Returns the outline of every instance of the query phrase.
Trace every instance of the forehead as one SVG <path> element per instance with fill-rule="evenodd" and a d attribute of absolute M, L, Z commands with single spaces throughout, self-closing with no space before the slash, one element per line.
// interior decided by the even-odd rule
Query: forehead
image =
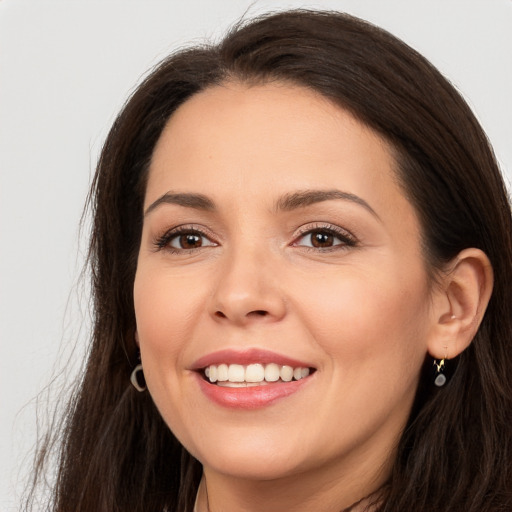
<path fill-rule="evenodd" d="M 394 203 L 393 208 L 409 205 L 396 183 L 394 171 L 395 163 L 391 150 L 385 140 L 346 111 L 320 95 L 305 88 L 286 84 L 272 84 L 251 86 L 235 83 L 228 83 L 199 93 L 180 106 L 169 120 L 155 148 L 151 164 L 146 197 L 146 206 L 167 191 L 190 191 L 221 196 L 225 192 L 227 198 L 250 193 L 266 198 L 296 189 L 316 188 L 331 189 L 336 188 L 367 197 L 377 208 Z"/>

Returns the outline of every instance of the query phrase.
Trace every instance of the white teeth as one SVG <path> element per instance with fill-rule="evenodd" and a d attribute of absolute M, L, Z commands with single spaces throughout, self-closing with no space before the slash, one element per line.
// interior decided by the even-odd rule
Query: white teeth
<path fill-rule="evenodd" d="M 217 368 L 217 381 L 220 382 L 224 382 L 230 380 L 228 374 L 228 368 L 227 364 L 219 364 Z"/>
<path fill-rule="evenodd" d="M 279 367 L 276 363 L 271 363 L 265 366 L 265 380 L 268 382 L 276 382 L 280 377 L 280 372 Z"/>
<path fill-rule="evenodd" d="M 228 374 L 228 380 L 231 382 L 244 382 L 245 380 L 245 368 L 241 365 L 235 364 L 231 364 L 229 365 Z"/>
<path fill-rule="evenodd" d="M 243 387 L 252 387 L 260 385 L 267 384 L 264 380 L 262 383 L 257 383 L 241 382 L 237 383 L 233 382 L 226 381 L 228 382 L 218 382 L 217 385 L 224 387 L 236 388 Z"/>
<path fill-rule="evenodd" d="M 264 364 L 254 363 L 246 366 L 235 364 L 229 364 L 211 365 L 205 368 L 204 371 L 206 378 L 213 383 L 217 382 L 219 386 L 232 387 L 246 387 L 280 381 L 285 382 L 302 379 L 308 376 L 310 372 L 309 368 L 305 367 L 298 367 L 294 368 L 288 365 L 279 365 L 275 363 Z"/>
<path fill-rule="evenodd" d="M 245 373 L 245 381 L 251 383 L 255 383 L 262 382 L 265 378 L 265 371 L 263 365 L 259 364 L 252 364 L 247 366 Z"/>
<path fill-rule="evenodd" d="M 285 365 L 281 367 L 280 374 L 281 380 L 288 382 L 292 380 L 293 378 L 293 368 L 290 366 Z"/>

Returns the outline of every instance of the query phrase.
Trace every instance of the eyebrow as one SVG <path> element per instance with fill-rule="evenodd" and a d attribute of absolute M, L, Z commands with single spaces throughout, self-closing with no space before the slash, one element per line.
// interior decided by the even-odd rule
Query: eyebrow
<path fill-rule="evenodd" d="M 362 198 L 354 194 L 334 189 L 329 190 L 307 190 L 286 194 L 280 197 L 276 202 L 274 207 L 275 211 L 291 211 L 325 201 L 336 200 L 343 200 L 352 202 L 363 207 L 379 220 L 380 218 L 373 208 Z M 205 195 L 196 193 L 177 193 L 167 192 L 151 204 L 144 212 L 144 216 L 146 216 L 162 204 L 173 204 L 189 208 L 208 211 L 214 211 L 216 208 L 215 204 L 210 198 Z"/>
<path fill-rule="evenodd" d="M 291 211 L 299 208 L 303 208 L 316 203 L 332 200 L 343 200 L 352 202 L 363 207 L 379 220 L 380 218 L 373 208 L 362 198 L 354 194 L 334 189 L 329 190 L 307 190 L 286 194 L 277 201 L 275 208 L 282 211 Z"/>
<path fill-rule="evenodd" d="M 189 193 L 174 193 L 168 192 L 160 197 L 149 206 L 144 213 L 144 216 L 146 216 L 162 204 L 172 204 L 195 209 L 211 211 L 215 209 L 215 205 L 212 200 L 203 194 Z"/>

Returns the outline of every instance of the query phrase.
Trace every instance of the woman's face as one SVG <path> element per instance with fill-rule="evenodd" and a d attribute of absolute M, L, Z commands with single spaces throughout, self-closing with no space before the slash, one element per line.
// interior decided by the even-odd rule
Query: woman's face
<path fill-rule="evenodd" d="M 353 478 L 376 471 L 389 460 L 410 412 L 432 322 L 431 291 L 420 247 L 420 231 L 417 216 L 394 179 L 394 161 L 384 140 L 346 112 L 309 90 L 288 85 L 245 86 L 229 83 L 197 94 L 181 106 L 170 119 L 155 149 L 150 168 L 145 201 L 145 215 L 134 290 L 138 340 L 148 389 L 165 421 L 188 450 L 203 463 L 207 471 L 248 478 L 269 479 L 328 468 L 342 474 L 346 469 Z M 230 378 L 230 382 L 209 382 L 205 370 L 212 380 Z"/>

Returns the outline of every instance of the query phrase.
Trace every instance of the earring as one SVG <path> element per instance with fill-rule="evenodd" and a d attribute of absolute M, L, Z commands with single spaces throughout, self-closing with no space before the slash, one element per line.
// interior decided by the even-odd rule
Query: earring
<path fill-rule="evenodd" d="M 434 384 L 438 387 L 440 387 L 444 386 L 447 381 L 447 377 L 444 373 L 445 367 L 445 358 L 443 358 L 438 364 L 436 359 L 433 363 L 435 367 L 436 365 L 436 376 L 434 380 Z"/>
<path fill-rule="evenodd" d="M 130 379 L 131 384 L 134 386 L 137 391 L 142 392 L 146 390 L 146 385 L 144 377 L 142 364 L 139 363 L 134 369 L 131 374 Z"/>

